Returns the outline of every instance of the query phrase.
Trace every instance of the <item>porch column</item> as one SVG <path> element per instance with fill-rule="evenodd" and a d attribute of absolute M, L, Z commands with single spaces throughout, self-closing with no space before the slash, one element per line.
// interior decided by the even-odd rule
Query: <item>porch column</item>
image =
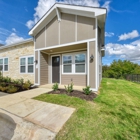
<path fill-rule="evenodd" d="M 90 86 L 93 91 L 97 91 L 97 85 L 96 87 L 97 83 L 97 79 L 96 68 L 96 61 L 97 57 L 96 50 L 96 41 L 90 41 L 92 42 L 88 42 L 87 49 L 87 66 L 88 64 L 87 73 L 87 85 Z M 93 60 L 90 59 L 91 56 L 93 56 Z"/>

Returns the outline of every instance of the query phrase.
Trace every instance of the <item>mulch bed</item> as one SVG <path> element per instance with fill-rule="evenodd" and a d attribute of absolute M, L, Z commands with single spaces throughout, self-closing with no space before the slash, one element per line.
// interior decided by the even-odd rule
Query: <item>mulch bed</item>
<path fill-rule="evenodd" d="M 50 94 L 67 94 L 68 96 L 72 96 L 80 98 L 84 100 L 90 101 L 94 101 L 92 100 L 97 97 L 97 94 L 93 93 L 93 92 L 89 95 L 84 94 L 82 91 L 74 90 L 72 90 L 74 91 L 68 94 L 65 89 L 60 89 L 56 91 L 51 91 L 47 93 Z"/>

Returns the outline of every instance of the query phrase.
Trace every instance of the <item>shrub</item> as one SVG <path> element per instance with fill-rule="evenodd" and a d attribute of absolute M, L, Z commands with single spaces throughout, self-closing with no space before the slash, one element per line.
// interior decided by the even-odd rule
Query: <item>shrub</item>
<path fill-rule="evenodd" d="M 7 76 L 8 77 L 2 77 L 1 80 L 2 82 L 9 83 L 11 82 L 11 78 Z"/>
<path fill-rule="evenodd" d="M 66 93 L 71 93 L 73 90 L 73 83 L 69 84 L 71 85 L 68 84 L 68 86 L 64 86 L 66 91 L 68 92 Z"/>
<path fill-rule="evenodd" d="M 59 87 L 58 83 L 55 83 L 52 87 L 53 90 L 56 91 L 57 91 Z"/>
<path fill-rule="evenodd" d="M 29 90 L 31 85 L 31 82 L 30 84 L 27 80 L 27 82 L 23 83 L 22 88 L 26 90 L 26 89 Z"/>
<path fill-rule="evenodd" d="M 12 80 L 13 84 L 20 85 L 21 87 L 24 83 L 24 79 L 22 78 L 20 79 Z"/>
<path fill-rule="evenodd" d="M 12 85 L 8 86 L 7 92 L 9 93 L 13 93 L 17 92 L 19 88 L 18 87 L 12 86 L 10 86 Z"/>
<path fill-rule="evenodd" d="M 87 95 L 91 94 L 92 90 L 90 90 L 90 86 L 85 87 L 87 88 L 83 88 L 83 92 Z"/>
<path fill-rule="evenodd" d="M 0 90 L 3 92 L 6 92 L 8 88 L 9 87 L 4 87 L 0 86 Z"/>
<path fill-rule="evenodd" d="M 0 82 L 0 86 L 5 87 L 6 85 L 6 83 L 2 82 L 1 84 Z"/>

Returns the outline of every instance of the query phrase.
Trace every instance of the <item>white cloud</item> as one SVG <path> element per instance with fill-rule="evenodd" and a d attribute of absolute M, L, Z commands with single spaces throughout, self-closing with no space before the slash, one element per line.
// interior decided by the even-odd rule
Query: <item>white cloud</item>
<path fill-rule="evenodd" d="M 116 44 L 110 43 L 106 45 L 106 54 L 111 55 L 109 56 L 113 56 L 114 55 L 119 57 L 125 59 L 136 62 L 140 62 L 140 40 L 138 40 L 129 44 Z"/>
<path fill-rule="evenodd" d="M 106 8 L 109 13 L 110 10 L 110 5 L 111 1 L 106 1 L 103 5 L 102 7 Z"/>
<path fill-rule="evenodd" d="M 14 28 L 12 28 L 12 31 L 16 32 L 16 29 Z"/>
<path fill-rule="evenodd" d="M 35 10 L 34 19 L 32 20 L 27 21 L 26 26 L 30 29 L 32 28 L 35 23 L 37 23 L 38 20 L 52 7 L 57 0 L 39 0 L 38 3 L 37 7 L 33 10 Z M 87 6 L 100 7 L 100 3 L 98 2 L 101 0 L 59 0 L 60 3 L 70 4 L 79 5 Z M 106 1 L 103 5 L 102 7 L 104 7 L 108 9 L 108 11 L 110 10 L 109 3 L 110 5 L 110 1 Z"/>
<path fill-rule="evenodd" d="M 133 31 L 129 33 L 125 33 L 119 36 L 119 41 L 124 40 L 131 39 L 135 38 L 139 36 L 139 34 L 137 30 L 133 30 Z"/>
<path fill-rule="evenodd" d="M 3 36 L 1 35 L 5 36 L 9 35 L 11 32 L 8 30 L 4 28 L 0 28 L 0 36 Z"/>
<path fill-rule="evenodd" d="M 16 35 L 16 33 L 12 33 L 9 37 L 8 36 L 5 42 L 6 44 L 7 45 L 21 41 L 25 40 L 24 39 L 23 37 L 18 37 L 20 36 Z"/>
<path fill-rule="evenodd" d="M 113 32 L 105 32 L 105 36 L 107 37 L 111 37 L 115 35 L 114 34 Z"/>
<path fill-rule="evenodd" d="M 100 0 L 63 0 L 65 1 L 62 0 L 61 2 L 61 0 L 58 2 L 63 3 L 75 5 L 79 5 L 90 6 L 99 7 L 100 6 L 99 1 Z"/>
<path fill-rule="evenodd" d="M 35 21 L 29 20 L 26 24 L 26 25 L 30 30 L 32 28 L 35 23 L 33 22 Z"/>
<path fill-rule="evenodd" d="M 35 23 L 37 23 L 37 22 L 50 8 L 54 5 L 55 1 L 56 0 L 39 0 L 38 3 L 37 7 L 33 10 L 35 10 L 34 19 L 35 20 L 29 20 L 26 24 L 26 25 L 30 30 L 32 28 Z"/>

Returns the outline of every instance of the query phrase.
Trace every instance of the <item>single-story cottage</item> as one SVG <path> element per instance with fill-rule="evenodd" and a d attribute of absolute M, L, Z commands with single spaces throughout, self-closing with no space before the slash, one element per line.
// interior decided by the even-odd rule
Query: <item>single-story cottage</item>
<path fill-rule="evenodd" d="M 98 91 L 99 86 L 102 79 L 102 57 L 105 55 L 104 50 L 104 37 L 105 27 L 106 13 L 106 9 L 102 8 L 88 7 L 79 6 L 56 3 L 50 9 L 36 24 L 29 32 L 33 39 L 29 39 L 22 42 L 0 47 L 0 65 L 3 69 L 3 76 L 9 76 L 13 78 L 22 78 L 31 80 L 36 85 L 42 85 L 54 83 L 59 83 L 62 85 L 70 84 L 72 81 L 74 85 L 81 86 L 90 86 L 93 91 Z"/>

